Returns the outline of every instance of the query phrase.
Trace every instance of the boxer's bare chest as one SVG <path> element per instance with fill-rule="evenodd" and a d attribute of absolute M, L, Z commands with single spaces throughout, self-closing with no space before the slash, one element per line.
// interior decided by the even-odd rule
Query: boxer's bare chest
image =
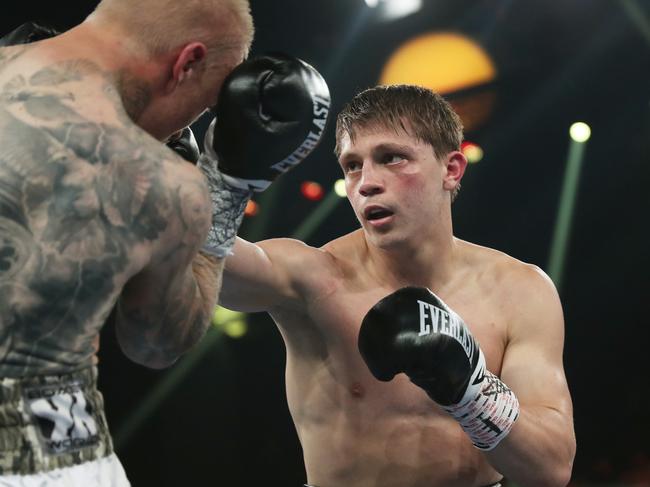
<path fill-rule="evenodd" d="M 336 392 L 337 397 L 354 399 L 373 397 L 364 392 L 372 390 L 378 384 L 369 372 L 358 351 L 357 340 L 360 326 L 364 316 L 373 305 L 396 289 L 388 286 L 378 285 L 357 274 L 347 279 L 339 276 L 320 279 L 319 285 L 321 290 L 308 304 L 306 313 L 274 315 L 287 344 L 288 358 L 288 377 L 291 382 L 289 392 L 300 395 L 303 388 L 310 388 L 315 376 L 320 382 L 319 386 Z M 488 367 L 494 374 L 499 374 L 507 339 L 507 324 L 504 309 L 507 307 L 484 273 L 477 280 L 465 272 L 457 279 L 452 279 L 445 285 L 432 290 L 463 318 L 485 354 Z M 399 394 L 399 400 L 382 394 L 372 400 L 378 408 L 394 407 L 400 410 L 411 388 Z M 417 390 L 414 395 L 419 402 L 422 398 Z"/>
<path fill-rule="evenodd" d="M 360 285 L 358 280 L 335 279 L 322 285 L 325 292 L 310 302 L 306 318 L 309 323 L 302 322 L 303 334 L 288 347 L 287 391 L 290 408 L 303 445 L 308 473 L 315 479 L 322 479 L 323 485 L 363 485 L 391 464 L 406 466 L 401 477 L 386 485 L 470 485 L 469 479 L 483 479 L 485 484 L 496 475 L 463 435 L 457 424 L 432 402 L 426 394 L 400 373 L 391 382 L 380 382 L 370 374 L 358 351 L 357 340 L 359 328 L 365 314 L 375 303 L 396 289 L 375 285 Z M 506 341 L 506 326 L 500 303 L 496 296 L 484 294 L 483 284 L 465 278 L 463 284 L 452 282 L 434 291 L 465 320 L 484 350 L 489 368 L 499 374 Z M 289 328 L 283 332 L 291 344 L 292 335 Z"/>
<path fill-rule="evenodd" d="M 307 315 L 311 326 L 318 330 L 321 337 L 331 347 L 344 354 L 353 357 L 358 356 L 357 339 L 360 325 L 367 311 L 384 297 L 397 289 L 393 287 L 371 284 L 360 284 L 358 280 L 333 279 L 322 294 L 309 303 Z M 490 370 L 498 374 L 501 367 L 501 361 L 507 341 L 507 327 L 504 302 L 496 292 L 490 289 L 489 283 L 484 278 L 480 281 L 465 277 L 461 280 L 454 280 L 439 288 L 429 287 L 435 293 L 463 318 L 485 353 Z"/>

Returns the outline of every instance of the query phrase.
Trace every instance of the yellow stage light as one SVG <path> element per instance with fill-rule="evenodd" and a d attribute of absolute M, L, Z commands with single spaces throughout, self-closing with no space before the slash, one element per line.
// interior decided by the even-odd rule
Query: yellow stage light
<path fill-rule="evenodd" d="M 475 89 L 468 93 L 451 98 L 450 102 L 463 121 L 466 131 L 474 130 L 487 120 L 495 102 L 495 93 L 489 84 L 497 79 L 497 70 L 491 58 L 478 43 L 467 37 L 454 33 L 428 33 L 411 39 L 398 48 L 390 57 L 386 63 L 380 77 L 380 84 L 388 85 L 395 84 L 413 84 L 425 87 L 444 95 Z"/>
<path fill-rule="evenodd" d="M 415 84 L 426 87 L 441 93 L 449 93 L 484 84 L 493 81 L 496 76 L 496 69 L 489 55 L 474 41 L 464 36 L 454 33 L 429 33 L 417 37 L 403 44 L 391 55 L 382 72 L 379 83 L 386 84 Z"/>

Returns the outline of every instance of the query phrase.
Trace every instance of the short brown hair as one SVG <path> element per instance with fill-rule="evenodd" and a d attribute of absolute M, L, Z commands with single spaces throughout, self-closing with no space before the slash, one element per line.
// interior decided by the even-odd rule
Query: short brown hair
<path fill-rule="evenodd" d="M 431 90 L 415 85 L 391 85 L 387 86 L 379 86 L 362 91 L 343 107 L 337 118 L 335 152 L 338 158 L 341 149 L 340 145 L 343 136 L 347 135 L 354 141 L 357 129 L 377 126 L 401 130 L 432 146 L 435 156 L 442 157 L 453 150 L 459 150 L 463 137 L 463 128 L 461 120 L 444 98 Z"/>

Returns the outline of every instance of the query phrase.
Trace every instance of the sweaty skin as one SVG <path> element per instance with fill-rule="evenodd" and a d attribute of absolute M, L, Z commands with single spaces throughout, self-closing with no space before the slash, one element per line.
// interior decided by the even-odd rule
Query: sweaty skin
<path fill-rule="evenodd" d="M 209 225 L 210 204 L 203 178 L 193 166 L 187 164 L 139 128 L 130 119 L 146 101 L 147 91 L 132 80 L 104 72 L 89 59 L 43 51 L 44 47 L 20 46 L 0 50 L 0 377 L 13 377 L 57 373 L 93 364 L 100 330 L 123 288 L 132 277 L 154 262 L 164 269 L 193 254 Z M 127 306 L 124 310 L 131 324 L 137 323 L 137 331 L 124 340 L 145 359 L 147 354 L 166 359 L 166 345 L 204 329 L 201 313 L 189 313 L 197 322 L 184 329 L 167 328 L 147 312 L 134 312 Z M 181 293 L 168 295 L 163 291 L 159 297 L 161 309 L 167 309 L 173 323 L 177 312 L 186 313 L 181 320 L 187 320 L 187 297 Z M 123 99 L 116 93 L 115 84 L 122 84 Z M 123 102 L 135 113 L 126 113 Z M 158 342 L 155 352 L 149 343 Z"/>
<path fill-rule="evenodd" d="M 488 460 L 516 478 L 525 479 L 536 471 L 563 472 L 555 483 L 544 484 L 540 475 L 540 485 L 560 485 L 566 473 L 566 459 L 573 459 L 571 402 L 562 367 L 563 321 L 560 303 L 552 283 L 539 269 L 496 251 L 452 237 L 449 198 L 458 164 L 443 164 L 434 157 L 430 146 L 395 130 L 387 129 L 360 134 L 355 141 L 344 141 L 340 162 L 345 173 L 348 197 L 363 228 L 316 249 L 291 239 L 275 239 L 252 244 L 239 238 L 227 263 L 220 300 L 226 307 L 247 311 L 268 311 L 278 326 L 287 347 L 286 380 L 288 404 L 303 448 L 308 484 L 320 487 L 432 487 L 479 487 L 498 481 L 503 477 Z M 508 437 L 494 450 L 486 454 L 475 449 L 459 425 L 401 373 L 390 382 L 379 382 L 372 376 L 357 350 L 359 325 L 367 311 L 384 296 L 408 284 L 428 287 L 462 317 L 484 352 L 488 368 L 517 393 L 523 412 Z M 368 219 L 366 211 L 372 204 L 391 211 L 381 219 Z"/>

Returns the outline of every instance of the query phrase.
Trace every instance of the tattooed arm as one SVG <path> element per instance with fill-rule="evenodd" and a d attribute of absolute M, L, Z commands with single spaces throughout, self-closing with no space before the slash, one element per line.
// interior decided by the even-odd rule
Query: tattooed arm
<path fill-rule="evenodd" d="M 211 218 L 211 206 L 203 177 L 195 167 L 184 163 L 169 174 L 165 179 L 174 181 L 172 206 L 169 210 L 169 220 L 155 259 L 127 283 L 118 302 L 116 326 L 119 342 L 125 354 L 134 361 L 153 368 L 162 368 L 170 365 L 204 335 L 214 308 L 221 282 L 223 259 L 196 253 L 205 239 Z"/>

